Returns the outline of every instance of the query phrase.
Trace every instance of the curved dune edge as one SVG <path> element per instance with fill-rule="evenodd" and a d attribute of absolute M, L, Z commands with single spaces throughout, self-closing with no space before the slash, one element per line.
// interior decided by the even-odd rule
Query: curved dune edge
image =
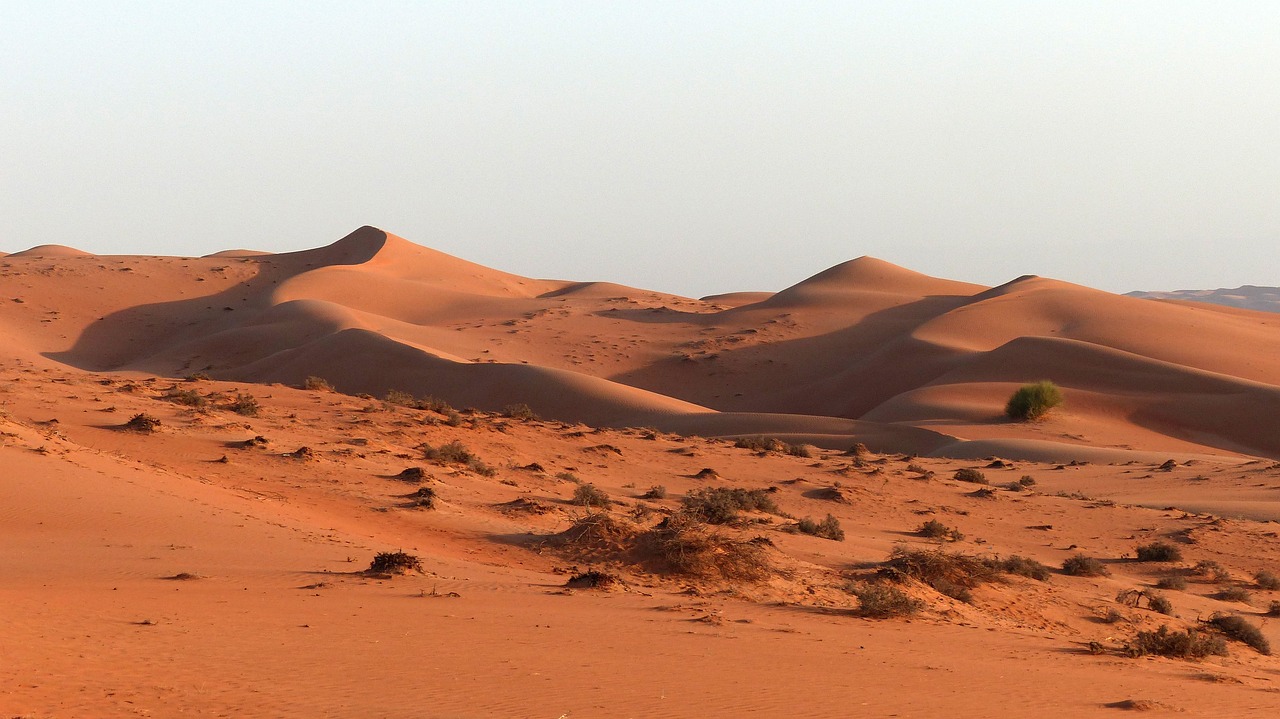
<path fill-rule="evenodd" d="M 39 356 L 97 371 L 122 370 L 178 376 L 200 371 L 225 379 L 296 384 L 308 376 L 322 376 L 344 391 L 382 395 L 393 389 L 491 410 L 524 401 L 545 417 L 610 426 L 665 426 L 722 437 L 748 432 L 809 436 L 835 449 L 854 436 L 916 454 L 947 452 L 968 456 L 989 442 L 1022 456 L 1081 458 L 1062 447 L 1081 446 L 1099 457 L 1129 452 L 1280 457 L 1280 438 L 1267 430 L 1269 417 L 1280 415 L 1280 334 L 1270 315 L 1128 298 L 1046 278 L 1025 276 L 993 288 L 929 277 L 868 256 L 837 265 L 777 293 L 732 293 L 696 300 L 609 283 L 527 278 L 481 266 L 366 225 L 325 247 L 288 253 L 203 258 L 104 258 L 100 268 L 76 264 L 77 287 L 35 273 L 22 304 L 0 305 L 0 326 L 9 328 L 14 355 Z M 1045 424 L 1021 425 L 1001 419 L 1002 403 L 1019 383 L 1049 378 L 1064 388 L 1068 402 Z"/>
<path fill-rule="evenodd" d="M 45 244 L 36 246 L 7 255 L 12 258 L 24 258 L 28 257 L 43 258 L 57 258 L 90 257 L 96 256 L 91 253 L 67 246 L 55 244 Z"/>

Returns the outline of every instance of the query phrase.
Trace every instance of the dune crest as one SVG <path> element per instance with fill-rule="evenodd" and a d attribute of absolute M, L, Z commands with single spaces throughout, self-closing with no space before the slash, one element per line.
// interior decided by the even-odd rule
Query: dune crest
<path fill-rule="evenodd" d="M 9 257 L 17 258 L 21 257 L 54 258 L 93 257 L 92 253 L 86 252 L 72 247 L 55 244 L 43 244 L 10 254 Z"/>

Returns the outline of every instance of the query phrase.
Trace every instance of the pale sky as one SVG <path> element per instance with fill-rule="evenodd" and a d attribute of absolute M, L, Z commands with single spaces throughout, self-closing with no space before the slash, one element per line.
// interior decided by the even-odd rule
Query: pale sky
<path fill-rule="evenodd" d="M 906 2 L 536 2 L 108 2 L 0 1 L 0 252 L 55 242 L 97 253 L 197 255 L 234 247 L 284 251 L 327 245 L 363 223 L 501 270 L 538 277 L 610 281 L 695 296 L 734 290 L 777 290 L 847 259 L 868 254 L 932 275 L 992 284 L 1035 273 L 1114 291 L 1280 285 L 1280 2 L 1254 2 Z"/>

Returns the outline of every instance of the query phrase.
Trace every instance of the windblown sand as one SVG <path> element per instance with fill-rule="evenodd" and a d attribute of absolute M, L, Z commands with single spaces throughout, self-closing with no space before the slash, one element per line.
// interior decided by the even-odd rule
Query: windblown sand
<path fill-rule="evenodd" d="M 1280 618 L 1266 616 L 1280 592 L 1258 585 L 1256 572 L 1280 573 L 1280 319 L 1262 312 L 1122 297 L 1032 276 L 993 289 L 928 277 L 867 257 L 838 266 L 784 291 L 688 299 L 615 285 L 524 278 L 481 267 L 367 227 L 323 249 L 280 255 L 238 250 L 204 258 L 97 256 L 50 245 L 0 258 L 0 596 L 0 713 L 34 717 L 137 716 L 639 717 L 744 716 L 1110 716 L 1137 709 L 1178 716 L 1274 716 L 1280 706 L 1280 661 L 1233 640 L 1228 655 L 1195 660 L 1125 654 L 1139 631 L 1194 628 L 1217 612 L 1240 614 L 1280 649 Z M 778 510 L 741 512 L 737 522 L 700 528 L 728 548 L 745 541 L 763 564 L 759 578 L 737 579 L 673 572 L 645 544 L 691 493 L 713 488 L 761 489 Z M 1014 575 L 976 586 L 965 603 L 912 579 L 886 580 L 882 562 L 899 546 L 984 557 L 1026 556 L 1052 569 L 1046 582 Z M 1067 403 L 1037 423 L 1004 420 L 1003 403 L 1021 383 L 1048 378 L 1063 387 Z M 596 510 L 572 503 L 587 482 L 612 498 L 606 512 L 622 538 L 581 543 L 557 537 Z M 851 589 L 879 582 L 924 603 L 913 617 L 865 618 Z M 1185 579 L 1185 589 L 1164 590 L 1172 616 L 1116 601 L 1125 590 L 1148 590 L 1169 575 Z M 423 571 L 381 576 L 365 572 L 377 552 L 415 554 Z M 842 542 L 794 532 L 797 521 L 832 516 L 845 531 Z M 1109 576 L 1069 577 L 1058 568 L 1078 552 L 1102 560 Z M 1135 548 L 1160 540 L 1179 548 L 1179 562 L 1136 562 Z M 734 446 L 741 437 L 775 437 L 806 456 Z M 951 543 L 917 534 L 928 519 L 964 534 Z M 588 569 L 616 579 L 600 589 L 565 584 Z M 470 465 L 439 456 L 454 441 L 475 455 Z M 952 479 L 959 468 L 980 469 L 986 485 Z M 1204 560 L 1220 564 L 1220 576 L 1192 570 Z M 1243 602 L 1216 597 L 1232 587 L 1249 593 Z"/>

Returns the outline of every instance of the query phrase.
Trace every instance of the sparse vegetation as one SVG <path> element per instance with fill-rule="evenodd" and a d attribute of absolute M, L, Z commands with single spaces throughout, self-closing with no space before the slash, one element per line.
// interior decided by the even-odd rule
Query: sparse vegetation
<path fill-rule="evenodd" d="M 374 574 L 402 574 L 411 571 L 421 572 L 423 568 L 419 557 L 401 551 L 394 552 L 383 552 L 376 555 L 367 571 Z"/>
<path fill-rule="evenodd" d="M 962 468 L 957 470 L 953 476 L 953 479 L 963 482 L 988 485 L 988 481 L 982 471 L 972 468 Z"/>
<path fill-rule="evenodd" d="M 252 394 L 238 393 L 232 402 L 228 405 L 227 409 L 237 414 L 250 417 L 254 417 L 258 416 L 260 410 L 260 406 L 257 400 Z"/>
<path fill-rule="evenodd" d="M 960 531 L 945 524 L 935 519 L 931 519 L 922 523 L 916 530 L 917 534 L 927 538 L 949 541 L 961 541 L 965 536 Z"/>
<path fill-rule="evenodd" d="M 1192 571 L 1197 575 L 1208 578 L 1212 582 L 1218 583 L 1230 581 L 1231 577 L 1230 573 L 1224 566 L 1217 562 L 1212 560 L 1200 560 L 1194 567 Z"/>
<path fill-rule="evenodd" d="M 1006 404 L 1005 411 L 1006 415 L 1016 421 L 1032 421 L 1040 418 L 1062 403 L 1063 399 L 1060 389 L 1053 383 L 1047 380 L 1043 380 L 1038 382 L 1025 385 L 1015 391 Z"/>
<path fill-rule="evenodd" d="M 1013 555 L 1002 559 L 998 558 L 984 560 L 989 566 L 1003 573 L 1023 576 L 1038 581 L 1048 581 L 1051 575 L 1049 568 L 1038 561 L 1018 555 Z"/>
<path fill-rule="evenodd" d="M 707 530 L 686 516 L 677 515 L 668 518 L 639 537 L 638 546 L 646 554 L 649 561 L 668 571 L 685 575 L 756 581 L 766 578 L 774 571 L 766 553 L 767 541 L 755 540 L 736 540 Z"/>
<path fill-rule="evenodd" d="M 859 606 L 855 613 L 864 617 L 880 619 L 902 616 L 912 616 L 924 608 L 924 602 L 909 595 L 899 588 L 884 582 L 865 582 L 850 585 L 845 589 L 858 598 Z"/>
<path fill-rule="evenodd" d="M 150 415 L 144 413 L 140 413 L 135 415 L 126 423 L 121 427 L 124 429 L 137 432 L 150 433 L 157 431 L 161 424 L 160 420 Z"/>
<path fill-rule="evenodd" d="M 1225 586 L 1211 596 L 1216 599 L 1222 601 L 1248 603 L 1251 599 L 1251 595 L 1249 591 L 1243 587 L 1237 586 Z"/>
<path fill-rule="evenodd" d="M 572 472 L 568 471 L 562 471 L 555 474 L 556 478 L 566 481 L 577 483 L 581 481 L 578 476 Z"/>
<path fill-rule="evenodd" d="M 1182 591 L 1186 590 L 1188 584 L 1185 578 L 1180 575 L 1167 575 L 1159 579 L 1155 586 L 1159 589 Z"/>
<path fill-rule="evenodd" d="M 1271 655 L 1271 649 L 1268 641 L 1259 628 L 1253 625 L 1239 615 L 1223 614 L 1215 614 L 1207 621 L 1208 625 L 1232 639 L 1246 644 L 1264 655 Z"/>
<path fill-rule="evenodd" d="M 1108 576 L 1110 573 L 1103 563 L 1097 559 L 1081 554 L 1076 554 L 1063 562 L 1062 568 L 1065 573 L 1071 576 L 1092 577 Z"/>
<path fill-rule="evenodd" d="M 1116 601 L 1127 606 L 1138 608 L 1145 608 L 1161 614 L 1170 615 L 1174 612 L 1172 603 L 1162 595 L 1148 590 L 1127 589 L 1120 592 L 1116 597 Z"/>
<path fill-rule="evenodd" d="M 435 509 L 437 496 L 435 490 L 430 487 L 421 487 L 409 496 L 413 507 L 421 509 Z"/>
<path fill-rule="evenodd" d="M 664 485 L 652 485 L 640 498 L 656 500 L 665 499 L 667 495 L 667 491 Z"/>
<path fill-rule="evenodd" d="M 609 506 L 612 502 L 607 493 L 603 490 L 590 483 L 585 483 L 577 486 L 572 498 L 572 503 L 580 506 L 604 508 Z"/>
<path fill-rule="evenodd" d="M 484 462 L 459 441 L 452 441 L 438 447 L 425 443 L 418 447 L 427 460 L 442 464 L 462 465 L 474 472 L 483 476 L 490 477 L 497 475 L 497 469 Z"/>
<path fill-rule="evenodd" d="M 780 452 L 799 457 L 811 457 L 812 453 L 808 446 L 802 444 L 792 445 L 775 438 L 763 437 L 746 437 L 738 439 L 735 443 L 735 447 L 748 449 L 759 452 Z"/>
<path fill-rule="evenodd" d="M 177 390 L 167 395 L 166 399 L 171 402 L 181 405 L 196 408 L 202 408 L 208 405 L 208 400 L 196 390 Z"/>
<path fill-rule="evenodd" d="M 538 415 L 531 409 L 529 405 L 522 403 L 506 405 L 502 412 L 502 416 L 513 419 L 524 421 L 531 421 L 539 419 Z"/>
<path fill-rule="evenodd" d="M 1179 632 L 1170 630 L 1169 625 L 1162 625 L 1159 629 L 1152 631 L 1141 631 L 1125 646 L 1124 653 L 1131 657 L 1138 657 L 1152 655 L 1189 659 L 1197 659 L 1212 655 L 1224 656 L 1228 654 L 1226 645 L 1222 638 L 1204 630 L 1192 629 Z"/>
<path fill-rule="evenodd" d="M 1266 615 L 1271 617 L 1275 617 L 1280 616 L 1280 601 L 1276 600 L 1272 600 L 1269 605 Z"/>
<path fill-rule="evenodd" d="M 738 488 L 717 487 L 697 490 L 686 495 L 683 500 L 683 505 L 686 512 L 699 520 L 712 524 L 725 524 L 737 520 L 739 511 L 758 511 L 775 514 L 779 513 L 779 508 L 765 490 L 749 490 Z"/>
<path fill-rule="evenodd" d="M 596 570 L 587 570 L 589 571 L 576 573 L 567 580 L 565 586 L 569 588 L 589 588 L 608 589 L 622 584 L 621 578 L 614 574 Z"/>
<path fill-rule="evenodd" d="M 1181 561 L 1182 555 L 1178 547 L 1168 542 L 1158 541 L 1138 546 L 1136 550 L 1137 561 L 1144 562 L 1172 562 Z"/>
<path fill-rule="evenodd" d="M 1256 573 L 1253 576 L 1256 585 L 1259 589 L 1269 591 L 1280 590 L 1280 575 L 1264 570 Z"/>
<path fill-rule="evenodd" d="M 998 578 L 1000 571 L 985 561 L 971 555 L 947 553 L 939 549 L 921 550 L 900 546 L 895 548 L 881 570 L 882 575 L 891 579 L 909 577 L 924 583 L 940 593 L 966 603 L 973 601 L 970 589 Z"/>
<path fill-rule="evenodd" d="M 308 376 L 304 381 L 303 388 L 307 390 L 329 392 L 333 392 L 334 388 L 326 379 L 316 376 Z"/>
<path fill-rule="evenodd" d="M 845 541 L 845 532 L 841 527 L 838 519 L 829 513 L 823 521 L 817 522 L 807 517 L 799 520 L 795 528 L 801 533 L 835 541 Z"/>
<path fill-rule="evenodd" d="M 418 402 L 412 394 L 399 390 L 388 390 L 384 398 L 384 402 L 390 405 L 394 405 L 411 408 L 418 408 Z"/>

